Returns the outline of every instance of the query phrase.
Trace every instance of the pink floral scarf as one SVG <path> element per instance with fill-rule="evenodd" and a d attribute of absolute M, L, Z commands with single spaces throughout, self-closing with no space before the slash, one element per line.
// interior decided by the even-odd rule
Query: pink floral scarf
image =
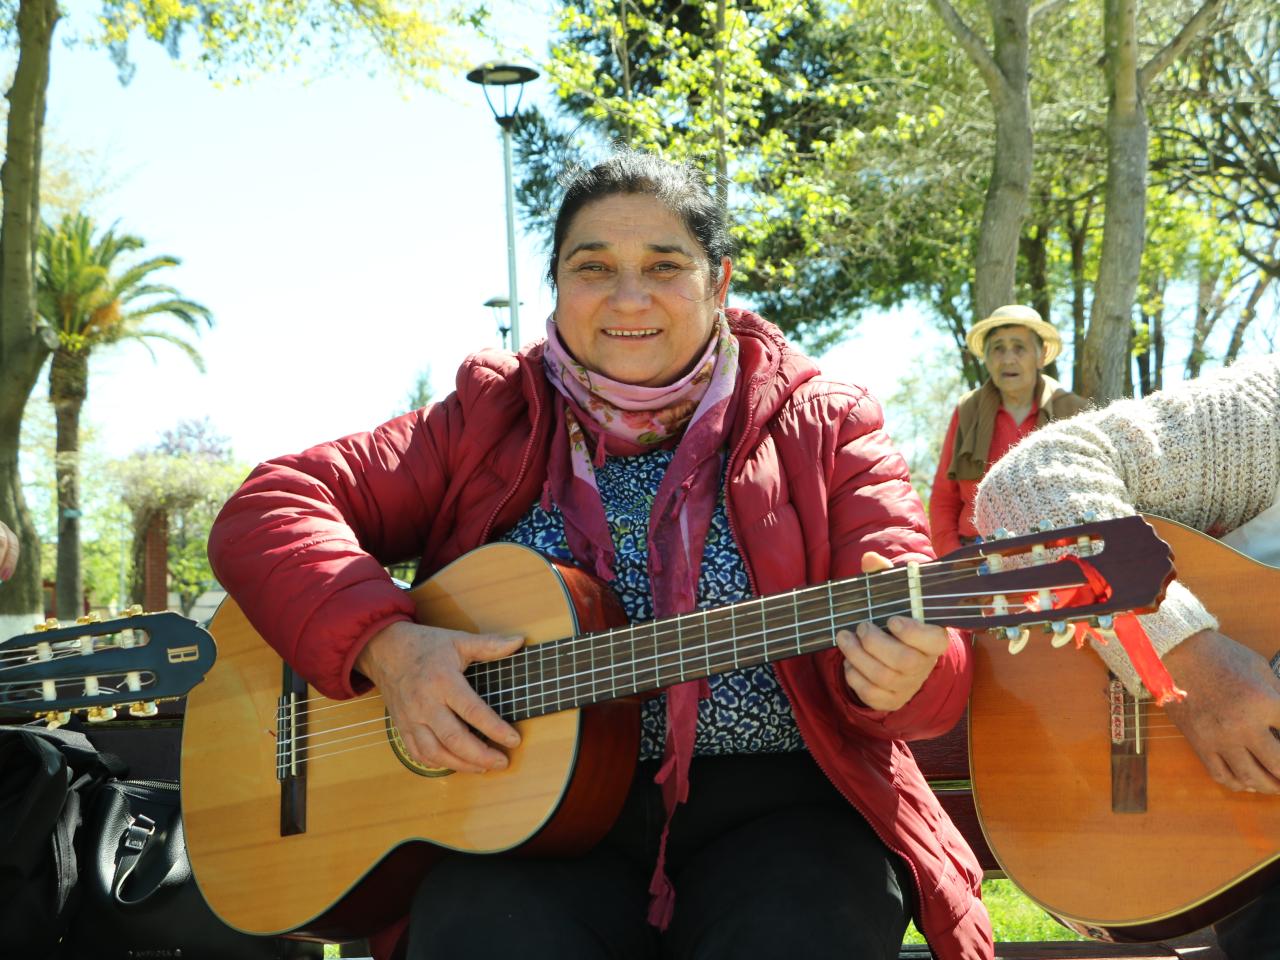
<path fill-rule="evenodd" d="M 567 540 L 576 560 L 605 580 L 614 580 L 614 547 L 594 473 L 608 455 L 634 455 L 678 441 L 677 449 L 655 496 L 650 515 L 648 562 L 655 617 L 662 618 L 694 610 L 701 558 L 719 490 L 721 470 L 732 419 L 732 401 L 737 383 L 739 346 L 722 312 L 707 347 L 688 375 L 668 386 L 653 388 L 623 384 L 586 369 L 565 350 L 552 316 L 548 321 L 544 366 L 557 395 L 555 435 L 544 499 L 553 498 L 564 516 Z M 689 767 L 695 743 L 698 699 L 706 692 L 706 680 L 681 683 L 667 690 L 667 736 L 664 759 L 654 781 L 661 786 L 669 822 L 676 805 L 687 799 Z M 664 869 L 667 832 L 664 828 L 651 889 L 650 922 L 665 930 L 673 911 L 674 891 Z M 594 459 L 587 438 L 587 430 L 595 434 Z"/>

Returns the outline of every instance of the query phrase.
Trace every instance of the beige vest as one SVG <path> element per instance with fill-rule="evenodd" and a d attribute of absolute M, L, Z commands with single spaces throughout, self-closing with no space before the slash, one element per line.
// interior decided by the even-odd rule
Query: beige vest
<path fill-rule="evenodd" d="M 958 404 L 958 420 L 948 477 L 957 480 L 981 480 L 989 465 L 987 460 L 993 434 L 996 416 L 1001 406 L 1001 397 L 998 389 L 989 378 L 982 386 L 966 394 Z M 1051 420 L 1064 419 L 1087 408 L 1087 401 L 1064 389 L 1053 379 L 1043 374 L 1038 377 L 1037 412 L 1036 428 L 1040 427 Z"/>

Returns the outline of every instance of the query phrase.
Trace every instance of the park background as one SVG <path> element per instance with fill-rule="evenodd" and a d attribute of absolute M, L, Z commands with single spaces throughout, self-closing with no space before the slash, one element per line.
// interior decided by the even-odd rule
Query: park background
<path fill-rule="evenodd" d="M 121 253 L 102 277 L 161 254 L 174 260 L 148 276 L 189 306 L 144 320 L 138 328 L 171 336 L 75 341 L 73 314 L 43 319 L 89 358 L 81 422 L 58 442 L 44 365 L 22 417 L 21 489 L 30 505 L 46 607 L 117 609 L 142 592 L 143 537 L 161 523 L 170 541 L 169 586 L 184 611 L 215 585 L 203 557 L 204 534 L 217 505 L 253 463 L 371 426 L 449 391 L 455 367 L 473 349 L 502 344 L 506 312 L 485 302 L 508 295 L 501 138 L 481 87 L 464 79 L 467 68 L 493 58 L 531 65 L 542 74 L 525 87 L 516 121 L 517 267 L 522 341 L 538 338 L 552 301 L 544 276 L 547 226 L 563 170 L 600 159 L 624 139 L 697 161 L 718 176 L 742 244 L 730 302 L 760 310 L 821 359 L 826 373 L 871 388 L 926 500 L 949 410 L 981 372 L 960 348 L 965 327 L 998 303 L 1031 302 L 1061 328 L 1068 348 L 1055 373 L 1096 402 L 1153 389 L 1242 354 L 1270 351 L 1275 336 L 1276 184 L 1264 161 L 1276 143 L 1276 20 L 1264 3 L 1178 0 L 1130 4 L 1136 71 L 1160 65 L 1138 97 L 1150 144 L 1142 157 L 1114 121 L 1115 10 L 1081 2 L 710 2 L 501 0 L 485 8 L 424 3 L 235 5 L 221 0 L 186 6 L 108 1 L 65 6 L 50 51 L 42 207 L 47 236 L 67 235 L 71 216 L 90 216 L 88 240 L 133 235 L 140 249 Z M 1134 193 L 1113 169 L 1126 156 L 1143 165 L 1136 240 L 1107 232 L 1107 207 Z M 1098 331 L 1093 369 L 1083 363 L 1085 324 Z M 1128 289 L 1100 266 L 1132 260 Z M 398 14 L 443 31 L 413 31 Z"/>

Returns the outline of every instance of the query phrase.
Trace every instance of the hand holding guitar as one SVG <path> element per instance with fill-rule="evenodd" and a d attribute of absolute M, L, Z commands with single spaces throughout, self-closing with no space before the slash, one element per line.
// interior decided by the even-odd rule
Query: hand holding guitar
<path fill-rule="evenodd" d="M 908 617 L 896 616 L 888 620 L 888 633 L 869 621 L 859 624 L 855 631 L 841 630 L 836 635 L 837 644 L 845 657 L 845 680 L 850 689 L 871 709 L 890 711 L 902 707 L 917 693 L 932 671 L 940 655 L 946 651 L 949 642 L 946 630 L 939 626 L 920 623 Z M 862 565 L 863 573 L 872 573 L 891 568 L 892 564 L 885 558 L 873 552 L 864 555 Z"/>
<path fill-rule="evenodd" d="M 1190 692 L 1185 701 L 1166 705 L 1166 712 L 1187 739 L 1215 781 L 1232 790 L 1280 795 L 1280 741 L 1271 730 L 1280 727 L 1280 681 L 1262 656 L 1216 631 L 1206 630 L 1190 636 L 1166 655 L 1166 662 L 1179 685 Z"/>
<path fill-rule="evenodd" d="M 523 637 L 472 634 L 399 621 L 376 633 L 356 659 L 356 668 L 376 685 L 384 700 L 388 712 L 413 758 L 429 766 L 474 773 L 506 768 L 507 755 L 485 744 L 474 731 L 510 749 L 520 743 L 519 733 L 480 698 L 462 673 L 472 663 L 498 659 L 515 652 L 524 642 Z"/>
<path fill-rule="evenodd" d="M 18 538 L 14 531 L 5 524 L 0 521 L 0 583 L 7 581 L 12 578 L 19 558 L 20 546 Z"/>

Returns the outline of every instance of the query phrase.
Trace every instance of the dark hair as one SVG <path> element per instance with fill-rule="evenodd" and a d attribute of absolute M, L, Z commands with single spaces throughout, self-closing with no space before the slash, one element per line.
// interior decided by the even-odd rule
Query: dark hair
<path fill-rule="evenodd" d="M 722 258 L 733 254 L 735 244 L 728 232 L 725 214 L 708 188 L 705 174 L 690 164 L 668 161 L 654 154 L 625 148 L 594 167 L 576 172 L 569 181 L 555 221 L 547 275 L 552 288 L 556 289 L 556 270 L 563 241 L 574 218 L 588 204 L 616 195 L 647 195 L 657 199 L 679 218 L 697 241 L 708 258 L 712 283 L 718 283 Z"/>

